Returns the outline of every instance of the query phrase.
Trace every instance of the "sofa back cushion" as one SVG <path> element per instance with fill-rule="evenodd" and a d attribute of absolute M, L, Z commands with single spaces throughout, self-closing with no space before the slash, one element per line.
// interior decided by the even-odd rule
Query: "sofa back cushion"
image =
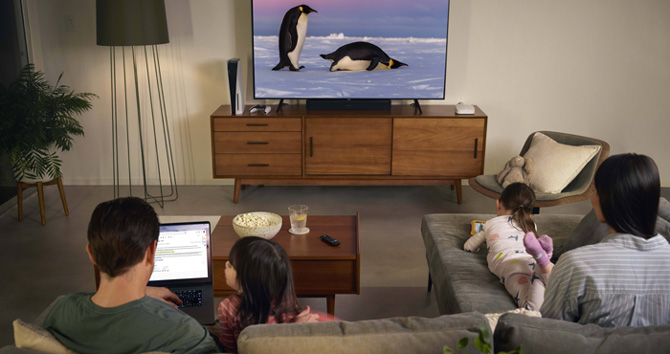
<path fill-rule="evenodd" d="M 14 339 L 16 347 L 32 350 L 45 353 L 60 354 L 74 354 L 74 353 L 61 344 L 53 335 L 46 330 L 36 325 L 25 322 L 20 319 L 13 320 L 14 335 Z"/>
<path fill-rule="evenodd" d="M 482 325 L 488 326 L 486 318 L 481 313 L 468 313 L 434 318 L 403 317 L 352 322 L 330 322 L 271 325 L 253 325 L 244 329 L 238 339 L 238 353 L 319 353 L 323 352 L 334 353 L 442 353 L 445 344 L 455 349 L 459 340 L 464 337 L 469 337 L 469 345 L 465 350 L 472 352 L 476 351 L 473 345 L 474 340 L 479 334 L 479 330 Z"/>
<path fill-rule="evenodd" d="M 521 345 L 524 354 L 543 353 L 653 353 L 667 352 L 670 347 L 670 325 L 639 327 L 604 328 L 594 324 L 585 325 L 559 320 L 535 318 L 516 314 L 504 314 L 499 320 L 494 335 L 494 343 L 495 351 L 509 351 Z"/>
<path fill-rule="evenodd" d="M 554 259 L 556 259 L 562 254 L 573 249 L 588 245 L 594 244 L 599 242 L 609 234 L 609 226 L 598 221 L 592 209 L 580 222 L 568 238 L 562 248 L 558 252 L 554 252 Z M 670 203 L 664 198 L 659 198 L 659 210 L 655 230 L 656 233 L 663 235 L 666 239 L 670 240 Z"/>

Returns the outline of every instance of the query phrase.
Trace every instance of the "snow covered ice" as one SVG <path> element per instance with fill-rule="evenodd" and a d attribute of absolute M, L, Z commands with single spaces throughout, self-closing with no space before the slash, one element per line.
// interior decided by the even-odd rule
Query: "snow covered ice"
<path fill-rule="evenodd" d="M 277 36 L 254 36 L 255 90 L 256 98 L 382 98 L 395 99 L 432 98 L 439 99 L 443 97 L 446 65 L 446 38 L 412 38 L 348 37 L 340 33 L 319 37 L 313 36 L 307 37 L 298 64 L 304 67 L 301 71 L 293 72 L 287 68 L 277 71 L 271 70 L 279 61 Z M 372 43 L 378 46 L 392 58 L 409 65 L 396 69 L 368 71 L 329 71 L 331 62 L 319 56 L 333 52 L 341 46 L 356 41 L 363 41 Z"/>

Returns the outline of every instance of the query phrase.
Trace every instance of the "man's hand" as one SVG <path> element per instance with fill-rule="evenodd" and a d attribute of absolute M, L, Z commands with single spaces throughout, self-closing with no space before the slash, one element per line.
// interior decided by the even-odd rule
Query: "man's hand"
<path fill-rule="evenodd" d="M 311 307 L 307 306 L 306 307 L 302 312 L 297 315 L 295 322 L 298 323 L 317 322 L 320 315 L 316 314 L 310 314 L 310 308 Z"/>
<path fill-rule="evenodd" d="M 182 300 L 175 294 L 168 289 L 164 287 L 156 287 L 146 286 L 146 295 L 150 296 L 163 301 L 167 303 L 176 308 L 178 304 L 182 304 Z"/>

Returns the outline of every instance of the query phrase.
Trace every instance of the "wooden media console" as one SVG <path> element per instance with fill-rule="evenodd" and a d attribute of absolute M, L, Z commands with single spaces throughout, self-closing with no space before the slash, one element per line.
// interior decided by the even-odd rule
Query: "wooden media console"
<path fill-rule="evenodd" d="M 487 115 L 475 106 L 475 115 L 456 115 L 454 105 L 425 105 L 421 114 L 413 107 L 406 105 L 395 105 L 389 110 L 378 111 L 354 110 L 315 111 L 299 106 L 283 106 L 279 113 L 273 112 L 266 116 L 263 112 L 249 113 L 248 106 L 243 115 L 232 115 L 229 106 L 220 106 L 211 116 L 213 178 L 235 178 L 234 202 L 238 203 L 240 190 L 244 185 L 450 185 L 456 189 L 458 203 L 462 203 L 461 180 L 483 174 L 487 123 Z"/>

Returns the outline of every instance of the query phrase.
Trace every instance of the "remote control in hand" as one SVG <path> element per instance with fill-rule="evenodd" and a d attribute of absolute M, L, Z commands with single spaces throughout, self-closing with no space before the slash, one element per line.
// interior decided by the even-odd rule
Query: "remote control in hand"
<path fill-rule="evenodd" d="M 332 246 L 339 246 L 340 244 L 340 242 L 334 239 L 328 235 L 326 234 L 324 234 L 319 237 L 322 239 L 322 240 Z"/>

